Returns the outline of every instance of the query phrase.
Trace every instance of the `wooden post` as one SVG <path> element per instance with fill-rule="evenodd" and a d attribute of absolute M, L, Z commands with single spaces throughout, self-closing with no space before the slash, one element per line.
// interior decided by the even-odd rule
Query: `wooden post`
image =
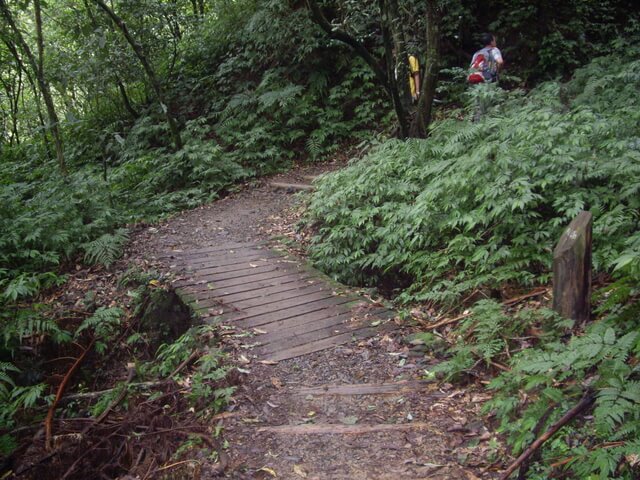
<path fill-rule="evenodd" d="M 583 210 L 570 224 L 560 239 L 554 251 L 553 260 L 553 309 L 566 318 L 576 320 L 576 326 L 589 319 L 590 313 L 591 272 L 592 232 L 592 213 Z"/>

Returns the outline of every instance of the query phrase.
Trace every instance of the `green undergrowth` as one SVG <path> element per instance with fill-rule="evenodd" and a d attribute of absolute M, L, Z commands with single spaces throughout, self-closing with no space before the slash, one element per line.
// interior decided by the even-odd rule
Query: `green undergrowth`
<path fill-rule="evenodd" d="M 489 376 L 491 398 L 483 413 L 504 438 L 512 456 L 518 456 L 541 434 L 584 398 L 594 402 L 541 447 L 522 478 L 537 480 L 551 478 L 632 480 L 640 477 L 640 175 L 640 65 L 637 47 L 629 47 L 626 53 L 597 59 L 578 71 L 569 83 L 547 82 L 527 94 L 481 87 L 474 90 L 464 118 L 471 118 L 476 104 L 492 105 L 480 121 L 453 119 L 437 122 L 429 140 L 387 141 L 344 170 L 323 177 L 310 201 L 305 222 L 316 232 L 309 253 L 317 266 L 345 283 L 385 287 L 393 285 L 399 301 L 424 302 L 458 308 L 462 300 L 484 296 L 458 324 L 437 333 L 418 334 L 413 340 L 424 344 L 428 354 L 443 360 L 426 377 L 466 383 Z M 503 287 L 525 289 L 549 282 L 553 247 L 568 224 L 582 209 L 593 212 L 593 269 L 606 283 L 594 293 L 592 321 L 580 326 L 537 304 L 526 308 L 498 303 Z"/>
<path fill-rule="evenodd" d="M 436 123 L 429 140 L 387 141 L 346 169 L 322 178 L 308 206 L 307 221 L 316 231 L 311 248 L 311 258 L 320 269 L 349 284 L 408 286 L 400 295 L 403 300 L 431 301 L 451 305 L 475 290 L 496 289 L 505 283 L 531 285 L 548 281 L 552 249 L 561 232 L 580 210 L 590 210 L 594 216 L 594 267 L 597 272 L 609 271 L 638 253 L 640 242 L 640 142 L 639 138 L 640 112 L 640 62 L 629 57 L 605 57 L 576 72 L 575 78 L 567 84 L 549 81 L 527 94 L 503 91 L 484 85 L 472 92 L 472 101 L 493 105 L 479 122 L 451 119 Z"/>
<path fill-rule="evenodd" d="M 217 451 L 211 445 L 222 446 L 218 431 L 206 445 L 188 441 L 180 448 L 175 438 L 170 439 L 171 447 L 137 442 L 158 416 L 171 424 L 183 425 L 186 430 L 200 430 L 209 418 L 222 410 L 230 400 L 235 387 L 226 379 L 230 369 L 220 348 L 215 326 L 203 325 L 173 291 L 163 286 L 163 277 L 153 272 L 145 272 L 133 269 L 118 274 L 118 290 L 125 291 L 129 301 L 127 307 L 95 305 L 95 296 L 85 298 L 83 306 L 88 310 L 82 321 L 60 327 L 55 321 L 41 318 L 29 329 L 28 322 L 22 319 L 20 332 L 5 329 L 2 348 L 12 354 L 13 363 L 0 361 L 0 456 L 5 458 L 23 442 L 28 441 L 15 427 L 34 422 L 41 424 L 54 396 L 47 381 L 52 365 L 38 360 L 41 355 L 62 356 L 86 347 L 89 353 L 65 391 L 65 395 L 81 393 L 79 399 L 61 402 L 56 411 L 56 418 L 98 417 L 116 410 L 115 416 L 122 419 L 122 438 L 113 441 L 127 443 L 127 449 L 114 448 L 114 455 L 126 455 L 126 449 L 145 451 L 160 463 L 185 457 L 191 449 L 204 449 L 215 458 Z M 88 429 L 83 440 L 59 454 L 77 458 L 92 440 L 101 436 L 100 424 L 96 424 L 95 429 Z M 105 467 L 104 458 L 98 455 L 89 458 L 83 468 L 98 471 Z M 30 355 L 18 354 L 18 349 L 29 346 Z M 124 370 L 130 372 L 127 381 L 118 380 Z M 83 399 L 82 395 L 95 391 L 101 393 Z M 70 466 L 61 461 L 62 474 Z M 73 478 L 80 478 L 81 472 L 75 472 Z"/>
<path fill-rule="evenodd" d="M 592 399 L 593 404 L 546 442 L 532 461 L 525 478 L 539 480 L 550 478 L 601 479 L 636 479 L 640 473 L 640 287 L 640 275 L 632 268 L 624 267 L 618 272 L 619 280 L 595 293 L 595 320 L 577 328 L 574 323 L 545 308 L 508 308 L 491 299 L 478 302 L 460 326 L 443 335 L 419 335 L 429 354 L 444 359 L 427 374 L 430 379 L 437 375 L 444 380 L 467 382 L 477 376 L 485 377 L 492 372 L 496 374 L 487 387 L 493 398 L 484 405 L 484 413 L 499 433 L 503 434 L 513 456 L 518 456 L 539 436 L 586 397 Z"/>

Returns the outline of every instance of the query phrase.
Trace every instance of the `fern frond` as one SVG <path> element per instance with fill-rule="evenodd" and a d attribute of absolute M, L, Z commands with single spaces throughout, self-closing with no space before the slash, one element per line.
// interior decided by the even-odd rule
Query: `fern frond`
<path fill-rule="evenodd" d="M 90 242 L 86 243 L 83 247 L 85 251 L 85 261 L 90 264 L 101 264 L 107 267 L 114 263 L 122 254 L 124 247 L 128 240 L 128 231 L 125 229 L 119 229 L 111 234 L 104 234 L 98 238 Z"/>

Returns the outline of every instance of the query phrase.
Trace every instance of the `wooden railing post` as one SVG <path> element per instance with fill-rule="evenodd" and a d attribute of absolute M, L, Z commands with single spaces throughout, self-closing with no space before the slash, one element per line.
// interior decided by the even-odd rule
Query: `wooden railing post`
<path fill-rule="evenodd" d="M 592 213 L 583 210 L 570 224 L 561 237 L 554 251 L 553 258 L 553 309 L 566 318 L 576 320 L 576 327 L 590 318 L 591 272 L 592 232 Z"/>

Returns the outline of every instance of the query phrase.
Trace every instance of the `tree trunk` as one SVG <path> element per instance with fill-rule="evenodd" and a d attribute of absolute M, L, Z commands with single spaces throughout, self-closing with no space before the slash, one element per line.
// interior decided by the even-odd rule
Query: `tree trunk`
<path fill-rule="evenodd" d="M 392 21 L 389 21 L 390 13 L 384 0 L 379 0 L 379 4 L 381 19 L 381 28 L 385 53 L 386 73 L 390 87 L 388 91 L 399 123 L 400 137 L 405 139 L 409 133 L 409 123 L 405 106 L 401 96 L 395 69 L 397 59 L 393 55 L 392 35 L 389 26 Z M 400 68 L 398 74 L 398 78 L 407 78 L 408 72 L 407 68 Z M 404 48 L 396 45 L 396 52 L 406 56 Z M 407 62 L 401 62 L 403 66 Z M 397 58 L 404 58 L 402 55 Z"/>
<path fill-rule="evenodd" d="M 40 0 L 34 0 L 34 6 L 36 29 L 38 53 L 38 60 L 36 72 L 37 78 L 40 85 L 50 121 L 50 126 L 54 140 L 54 144 L 56 151 L 56 155 L 61 172 L 66 175 L 67 172 L 62 138 L 59 128 L 59 120 L 55 108 L 55 106 L 49 85 L 44 73 L 44 44 L 42 32 L 41 9 Z"/>
<path fill-rule="evenodd" d="M 39 67 L 43 63 L 44 53 L 44 45 L 42 35 L 42 28 L 40 6 L 40 0 L 34 0 L 35 17 L 38 48 L 38 60 L 33 54 L 25 40 L 20 30 L 17 26 L 5 0 L 0 0 L 0 12 L 13 33 L 15 38 L 35 75 L 38 85 L 46 106 L 49 119 L 49 123 L 48 127 L 53 135 L 57 158 L 60 170 L 64 174 L 66 174 L 66 168 L 63 145 L 61 135 L 59 128 L 59 123 L 50 89 L 43 72 Z M 12 52 L 18 61 L 20 61 L 17 49 L 14 49 L 15 53 Z M 10 43 L 6 38 L 5 41 Z"/>
<path fill-rule="evenodd" d="M 120 30 L 131 47 L 143 67 L 156 96 L 157 99 L 160 103 L 170 130 L 173 142 L 176 150 L 182 149 L 182 141 L 178 125 L 169 108 L 165 100 L 160 82 L 145 55 L 141 45 L 137 43 L 129 31 L 125 22 L 109 7 L 105 4 L 103 0 L 94 0 L 97 5 L 106 13 Z"/>
<path fill-rule="evenodd" d="M 435 0 L 428 0 L 426 6 L 427 30 L 426 34 L 427 44 L 427 54 L 425 64 L 425 72 L 421 87 L 417 110 L 411 129 L 411 135 L 415 137 L 424 138 L 428 135 L 428 128 L 431 122 L 433 104 L 437 83 L 437 79 L 439 71 L 440 55 L 440 33 L 439 29 L 440 13 L 436 4 Z"/>
<path fill-rule="evenodd" d="M 127 93 L 124 84 L 118 78 L 116 81 L 118 88 L 123 100 L 123 102 L 127 111 L 134 120 L 138 118 L 139 116 L 138 112 L 134 108 L 131 103 Z"/>

